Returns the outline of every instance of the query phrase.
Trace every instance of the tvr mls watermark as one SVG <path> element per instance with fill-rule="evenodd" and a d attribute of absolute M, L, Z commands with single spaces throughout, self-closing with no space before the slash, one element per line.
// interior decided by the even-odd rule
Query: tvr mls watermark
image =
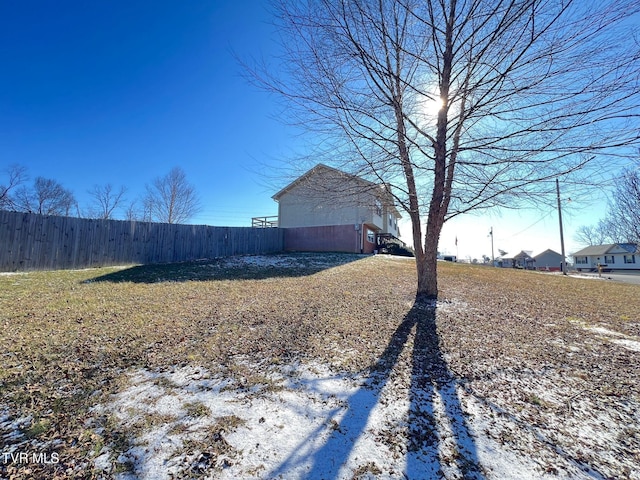
<path fill-rule="evenodd" d="M 56 452 L 49 453 L 41 452 L 27 452 L 18 451 L 14 452 L 4 452 L 0 453 L 0 461 L 4 464 L 56 464 L 60 462 L 59 454 Z"/>

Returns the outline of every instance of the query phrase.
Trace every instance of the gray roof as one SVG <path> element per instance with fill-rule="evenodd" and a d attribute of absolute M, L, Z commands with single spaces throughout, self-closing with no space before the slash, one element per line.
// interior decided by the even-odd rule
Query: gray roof
<path fill-rule="evenodd" d="M 303 182 L 309 178 L 319 172 L 331 172 L 345 178 L 350 179 L 362 184 L 364 187 L 374 188 L 379 185 L 357 176 L 320 163 L 319 163 L 302 175 L 291 182 L 271 197 L 277 202 L 280 198 L 280 197 L 295 186 Z"/>
<path fill-rule="evenodd" d="M 640 245 L 639 245 L 632 243 L 621 243 L 617 245 L 626 250 L 630 253 L 640 253 Z"/>
<path fill-rule="evenodd" d="M 613 247 L 618 246 L 632 253 L 636 250 L 638 246 L 634 244 L 605 244 L 603 245 L 596 245 L 590 246 L 578 251 L 573 253 L 572 256 L 588 256 L 603 255 L 608 253 Z"/>
<path fill-rule="evenodd" d="M 533 258 L 536 259 L 546 254 L 553 254 L 559 257 L 563 256 L 561 254 L 550 249 L 548 249 L 534 256 Z"/>

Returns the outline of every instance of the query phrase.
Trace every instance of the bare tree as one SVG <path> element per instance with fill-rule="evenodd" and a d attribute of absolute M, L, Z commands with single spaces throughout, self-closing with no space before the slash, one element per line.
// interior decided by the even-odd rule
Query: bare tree
<path fill-rule="evenodd" d="M 581 244 L 590 245 L 597 245 L 611 243 L 640 243 L 640 160 L 636 160 L 636 166 L 625 168 L 621 176 L 617 178 L 608 207 L 607 217 L 594 225 L 584 226 L 579 227 L 573 238 Z"/>
<path fill-rule="evenodd" d="M 609 207 L 609 216 L 606 222 L 609 226 L 608 232 L 619 241 L 636 243 L 640 244 L 640 161 L 636 161 L 637 164 L 635 168 L 627 168 L 617 183 Z"/>
<path fill-rule="evenodd" d="M 200 209 L 200 202 L 193 186 L 187 181 L 185 172 L 179 167 L 174 167 L 166 176 L 156 178 L 151 185 L 147 185 L 146 194 L 143 200 L 144 210 L 144 220 L 148 220 L 169 223 L 181 223 L 185 222 L 195 215 Z"/>
<path fill-rule="evenodd" d="M 23 186 L 17 191 L 15 202 L 18 210 L 46 215 L 70 215 L 77 203 L 72 193 L 54 180 L 41 177 L 37 177 L 31 189 Z"/>
<path fill-rule="evenodd" d="M 16 164 L 12 164 L 5 171 L 7 178 L 6 183 L 0 184 L 0 209 L 16 209 L 17 207 L 15 199 L 13 196 L 14 191 L 27 180 L 27 168 Z"/>
<path fill-rule="evenodd" d="M 640 110 L 639 63 L 640 55 L 631 19 L 640 9 L 638 0 L 498 0 L 491 2 L 480 0 L 376 0 L 280 0 L 277 9 L 284 51 L 280 78 L 269 74 L 274 68 L 256 68 L 255 78 L 264 86 L 285 96 L 297 121 L 315 132 L 316 138 L 324 140 L 334 164 L 385 185 L 411 218 L 418 277 L 418 296 L 437 297 L 436 256 L 441 229 L 449 218 L 477 209 L 552 202 L 555 178 L 562 177 L 564 188 L 592 179 L 599 161 L 613 162 L 623 149 L 639 142 L 637 123 Z"/>
<path fill-rule="evenodd" d="M 125 219 L 131 221 L 139 221 L 150 222 L 154 220 L 151 217 L 151 207 L 148 196 L 146 196 L 141 199 L 137 199 L 130 202 L 125 212 Z"/>
<path fill-rule="evenodd" d="M 135 200 L 130 203 L 126 209 L 125 214 L 125 219 L 131 221 L 136 221 L 140 220 L 141 216 L 139 213 L 137 205 L 137 200 L 136 202 Z"/>
<path fill-rule="evenodd" d="M 123 186 L 116 190 L 110 183 L 103 186 L 95 185 L 92 190 L 87 191 L 92 199 L 89 213 L 91 217 L 103 219 L 113 219 L 115 210 L 120 207 L 124 200 L 124 196 L 126 192 L 126 188 Z"/>
<path fill-rule="evenodd" d="M 608 243 L 614 243 L 618 241 L 615 235 L 611 231 L 607 221 L 600 220 L 596 225 L 587 225 L 579 227 L 576 231 L 574 236 L 574 240 L 581 244 L 590 246 L 595 245 L 600 245 Z"/>

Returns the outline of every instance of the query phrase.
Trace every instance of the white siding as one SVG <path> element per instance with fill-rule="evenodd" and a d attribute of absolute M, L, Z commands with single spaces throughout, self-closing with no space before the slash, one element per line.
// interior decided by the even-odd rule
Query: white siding
<path fill-rule="evenodd" d="M 352 224 L 357 225 L 368 224 L 385 232 L 385 218 L 387 210 L 376 197 L 376 186 L 366 187 L 359 180 L 337 175 L 332 172 L 324 172 L 320 171 L 298 183 L 293 185 L 279 196 L 279 226 L 285 228 Z"/>
<path fill-rule="evenodd" d="M 596 269 L 598 264 L 607 265 L 607 269 L 622 270 L 629 270 L 640 269 L 640 255 L 636 253 L 634 254 L 627 252 L 623 253 L 588 256 L 589 261 L 588 265 L 580 264 L 575 263 L 575 268 L 579 268 L 586 269 L 591 268 Z M 628 263 L 624 262 L 625 255 L 630 262 Z M 614 261 L 615 262 L 610 262 L 612 256 Z M 630 261 L 634 259 L 634 263 Z"/>
<path fill-rule="evenodd" d="M 284 188 L 273 197 L 278 202 L 279 226 L 283 228 L 335 226 L 339 225 L 351 225 L 362 231 L 365 226 L 382 233 L 389 233 L 399 238 L 397 222 L 398 212 L 392 204 L 393 200 L 383 185 L 378 185 L 338 170 L 319 164 Z"/>

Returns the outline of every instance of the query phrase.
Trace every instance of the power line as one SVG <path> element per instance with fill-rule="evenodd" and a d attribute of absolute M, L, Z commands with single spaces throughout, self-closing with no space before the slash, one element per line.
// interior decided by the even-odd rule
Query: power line
<path fill-rule="evenodd" d="M 497 240 L 504 241 L 502 240 L 507 240 L 519 235 L 525 232 L 539 223 L 548 217 L 553 213 L 556 211 L 554 210 L 550 210 L 544 215 L 533 223 L 522 230 L 516 233 L 506 237 L 501 237 Z"/>

